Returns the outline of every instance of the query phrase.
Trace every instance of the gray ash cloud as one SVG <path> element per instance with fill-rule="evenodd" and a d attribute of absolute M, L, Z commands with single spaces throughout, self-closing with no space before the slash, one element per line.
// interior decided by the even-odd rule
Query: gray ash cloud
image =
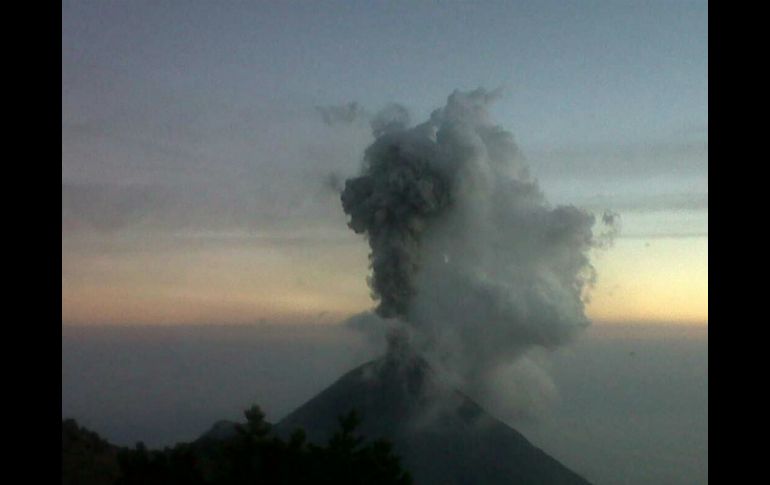
<path fill-rule="evenodd" d="M 347 180 L 340 199 L 351 229 L 368 237 L 371 268 L 370 285 L 377 304 L 376 313 L 409 334 L 413 347 L 437 360 L 468 383 L 483 382 L 534 346 L 552 348 L 568 341 L 590 322 L 584 312 L 584 301 L 595 277 L 588 250 L 603 244 L 594 234 L 595 216 L 571 205 L 551 207 L 531 175 L 511 133 L 491 121 L 488 108 L 498 95 L 479 88 L 470 92 L 456 91 L 449 96 L 445 106 L 434 111 L 426 122 L 410 127 L 404 110 L 391 108 L 373 119 L 374 142 L 366 149 L 361 174 Z"/>
<path fill-rule="evenodd" d="M 416 294 L 414 280 L 420 264 L 420 248 L 421 234 L 428 229 L 432 221 L 440 217 L 451 205 L 450 185 L 448 177 L 429 162 L 429 154 L 409 149 L 402 141 L 403 133 L 397 132 L 379 138 L 365 153 L 366 167 L 363 175 L 346 181 L 341 197 L 343 208 L 350 217 L 349 227 L 357 233 L 366 233 L 371 249 L 370 259 L 373 273 L 370 284 L 375 296 L 379 301 L 377 311 L 380 316 L 407 318 L 409 304 Z"/>

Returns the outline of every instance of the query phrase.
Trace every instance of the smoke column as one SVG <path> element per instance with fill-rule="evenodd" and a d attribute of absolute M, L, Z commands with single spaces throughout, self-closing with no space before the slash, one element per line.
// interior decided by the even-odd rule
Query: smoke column
<path fill-rule="evenodd" d="M 511 134 L 491 121 L 487 107 L 497 96 L 480 88 L 471 92 L 453 92 L 444 107 L 434 111 L 426 122 L 410 127 L 404 110 L 391 107 L 372 120 L 375 141 L 366 149 L 361 175 L 347 180 L 340 198 L 351 229 L 367 236 L 371 250 L 369 283 L 377 303 L 376 314 L 394 321 L 410 335 L 412 348 L 431 355 L 470 383 L 482 380 L 535 345 L 550 348 L 566 342 L 589 323 L 584 311 L 584 299 L 595 275 L 587 254 L 598 242 L 592 232 L 595 216 L 572 206 L 550 206 L 528 171 Z"/>

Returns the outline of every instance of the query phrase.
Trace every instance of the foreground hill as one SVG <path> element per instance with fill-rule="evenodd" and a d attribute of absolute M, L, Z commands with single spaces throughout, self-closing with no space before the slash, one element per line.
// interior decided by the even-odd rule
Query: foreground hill
<path fill-rule="evenodd" d="M 110 444 L 95 433 L 80 426 L 72 419 L 62 420 L 62 485 L 107 485 L 115 483 L 120 475 L 120 469 L 117 458 L 119 448 Z"/>
<path fill-rule="evenodd" d="M 271 425 L 265 421 L 263 411 L 256 405 L 245 411 L 246 423 L 232 425 L 222 421 L 209 433 L 192 443 L 182 443 L 159 450 L 149 450 L 140 442 L 133 448 L 119 448 L 109 444 L 95 433 L 80 427 L 72 420 L 62 420 L 62 485 L 251 485 L 255 484 L 316 485 L 324 484 L 347 485 L 409 485 L 413 483 L 408 472 L 402 469 L 399 457 L 392 452 L 392 445 L 382 440 L 366 441 L 356 431 L 359 421 L 354 412 L 340 418 L 339 427 L 325 446 L 308 443 L 301 431 L 295 432 L 285 441 L 271 433 Z"/>

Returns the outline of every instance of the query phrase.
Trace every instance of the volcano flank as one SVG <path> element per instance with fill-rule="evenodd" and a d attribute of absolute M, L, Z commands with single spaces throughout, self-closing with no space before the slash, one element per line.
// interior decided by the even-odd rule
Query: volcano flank
<path fill-rule="evenodd" d="M 304 429 L 310 442 L 326 443 L 339 426 L 338 418 L 354 409 L 361 419 L 360 433 L 368 439 L 384 438 L 392 442 L 396 453 L 401 456 L 404 466 L 411 472 L 416 484 L 487 484 L 545 484 L 584 485 L 588 482 L 530 443 L 523 435 L 490 415 L 469 397 L 445 384 L 425 360 L 415 354 L 405 353 L 399 355 L 390 353 L 383 357 L 364 364 L 342 376 L 339 380 L 290 414 L 275 426 L 274 431 L 281 436 L 287 436 L 298 427 Z"/>

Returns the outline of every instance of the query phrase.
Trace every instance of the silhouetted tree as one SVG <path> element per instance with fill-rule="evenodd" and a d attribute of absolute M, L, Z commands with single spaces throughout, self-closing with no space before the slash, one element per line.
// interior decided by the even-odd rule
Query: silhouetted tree
<path fill-rule="evenodd" d="M 151 451 L 140 441 L 133 449 L 127 448 L 117 453 L 117 462 L 120 468 L 120 477 L 110 482 L 119 485 L 242 485 L 268 484 L 285 485 L 293 484 L 382 485 L 410 485 L 410 475 L 401 468 L 399 459 L 393 452 L 391 444 L 380 440 L 369 443 L 355 432 L 362 421 L 354 410 L 339 418 L 340 427 L 325 446 L 308 443 L 304 431 L 297 429 L 286 442 L 271 434 L 271 427 L 260 408 L 255 405 L 245 411 L 246 423 L 236 427 L 237 433 L 231 439 L 201 443 L 179 444 L 172 448 Z M 79 481 L 80 485 L 89 485 L 97 482 Z M 73 427 L 63 422 L 63 435 L 66 426 Z"/>
<path fill-rule="evenodd" d="M 62 421 L 62 485 L 108 485 L 114 483 L 121 472 L 116 461 L 117 448 L 111 445 L 97 434 L 79 426 L 75 420 L 67 419 Z"/>

